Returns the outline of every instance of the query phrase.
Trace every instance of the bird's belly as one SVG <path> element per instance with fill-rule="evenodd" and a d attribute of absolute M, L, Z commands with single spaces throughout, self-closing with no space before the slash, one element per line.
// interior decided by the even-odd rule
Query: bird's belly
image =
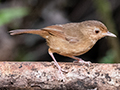
<path fill-rule="evenodd" d="M 54 38 L 53 40 L 53 38 L 49 40 L 48 43 L 49 46 L 52 51 L 61 55 L 68 56 L 77 56 L 85 53 L 90 50 L 92 46 L 91 45 L 87 45 L 87 43 L 80 42 L 82 43 L 79 42 L 75 43 L 71 43 L 63 39 L 59 38 Z"/>

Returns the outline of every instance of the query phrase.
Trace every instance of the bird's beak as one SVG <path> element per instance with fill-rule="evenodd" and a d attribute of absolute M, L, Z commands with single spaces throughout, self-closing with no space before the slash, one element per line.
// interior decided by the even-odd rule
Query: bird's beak
<path fill-rule="evenodd" d="M 108 31 L 107 33 L 103 33 L 104 37 L 105 36 L 117 37 L 116 35 Z"/>

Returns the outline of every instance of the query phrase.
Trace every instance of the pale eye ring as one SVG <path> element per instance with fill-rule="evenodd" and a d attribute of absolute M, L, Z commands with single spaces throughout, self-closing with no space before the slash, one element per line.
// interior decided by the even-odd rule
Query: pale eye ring
<path fill-rule="evenodd" d="M 95 34 L 97 34 L 101 31 L 98 29 L 93 30 L 95 31 Z"/>

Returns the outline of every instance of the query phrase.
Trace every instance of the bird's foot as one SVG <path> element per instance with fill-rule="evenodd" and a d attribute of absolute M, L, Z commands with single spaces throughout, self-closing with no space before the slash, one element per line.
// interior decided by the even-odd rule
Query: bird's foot
<path fill-rule="evenodd" d="M 67 73 L 69 71 L 62 69 L 59 65 L 58 67 L 54 61 L 51 62 L 59 69 L 59 72 L 62 72 Z"/>
<path fill-rule="evenodd" d="M 64 83 L 65 80 L 65 75 L 64 77 L 63 72 L 67 72 L 67 71 L 63 69 L 53 61 L 52 61 L 57 68 L 58 68 L 60 74 L 59 78 L 60 76 L 60 80 L 61 78 Z"/>
<path fill-rule="evenodd" d="M 85 61 L 80 58 L 77 58 L 77 61 L 73 61 L 73 63 L 76 63 L 87 64 L 89 67 L 91 63 L 90 61 Z"/>

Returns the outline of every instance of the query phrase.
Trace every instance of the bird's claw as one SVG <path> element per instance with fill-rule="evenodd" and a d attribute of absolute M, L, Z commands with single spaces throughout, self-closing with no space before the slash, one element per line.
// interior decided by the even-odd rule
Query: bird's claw
<path fill-rule="evenodd" d="M 79 63 L 83 64 L 87 64 L 89 67 L 91 63 L 90 61 L 79 61 Z"/>
<path fill-rule="evenodd" d="M 60 81 L 61 79 L 64 83 L 65 81 L 65 75 L 64 77 L 63 72 L 69 72 L 63 69 L 59 66 L 58 67 L 54 61 L 51 62 L 56 66 L 57 66 L 58 70 L 59 68 L 60 77 L 59 75 Z"/>
<path fill-rule="evenodd" d="M 80 60 L 74 61 L 72 62 L 75 63 L 81 63 L 83 66 L 83 64 L 87 64 L 89 67 L 91 63 L 90 61 L 85 61 L 81 59 Z"/>
<path fill-rule="evenodd" d="M 61 68 L 59 68 L 61 71 L 67 73 L 68 71 Z M 56 66 L 56 63 L 54 61 L 50 62 Z"/>

